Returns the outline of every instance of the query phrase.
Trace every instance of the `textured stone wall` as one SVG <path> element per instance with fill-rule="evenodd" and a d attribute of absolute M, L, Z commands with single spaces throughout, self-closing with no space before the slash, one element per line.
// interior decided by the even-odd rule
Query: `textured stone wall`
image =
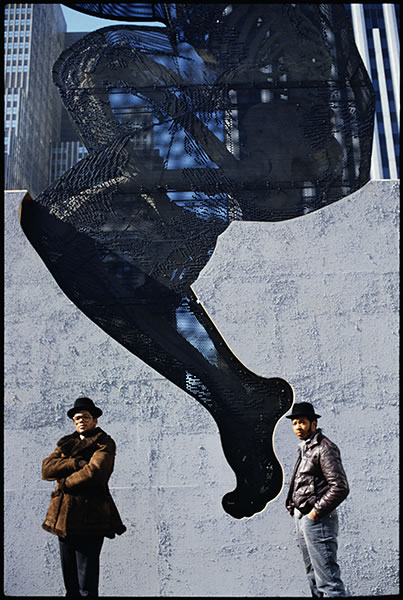
<path fill-rule="evenodd" d="M 285 487 L 263 512 L 249 519 L 235 520 L 223 511 L 220 498 L 235 486 L 235 478 L 223 455 L 215 421 L 201 405 L 111 339 L 66 298 L 20 230 L 17 211 L 24 192 L 6 192 L 5 297 L 5 463 L 4 592 L 11 596 L 55 596 L 64 594 L 56 538 L 41 528 L 54 484 L 40 480 L 41 460 L 55 448 L 56 440 L 73 429 L 65 413 L 78 395 L 90 395 L 105 411 L 98 424 L 116 439 L 118 450 L 116 466 L 109 485 L 128 530 L 124 535 L 105 542 L 101 557 L 100 595 L 119 596 L 250 596 L 259 597 L 310 596 L 302 562 L 294 541 L 293 521 L 284 509 L 287 486 L 296 456 L 297 441 L 286 418 L 279 421 L 275 434 L 275 449 L 285 471 Z M 193 288 L 234 352 L 247 367 L 265 376 L 283 376 L 294 388 L 296 401 L 312 401 L 320 414 L 323 431 L 339 445 L 352 492 L 340 508 L 339 558 L 343 577 L 350 596 L 398 594 L 398 228 L 398 181 L 373 181 L 354 194 L 322 210 L 294 220 L 278 223 L 233 223 L 219 239 L 215 253 Z"/>

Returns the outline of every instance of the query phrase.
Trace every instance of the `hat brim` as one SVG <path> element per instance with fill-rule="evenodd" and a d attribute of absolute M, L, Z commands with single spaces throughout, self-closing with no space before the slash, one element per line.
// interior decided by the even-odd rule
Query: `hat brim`
<path fill-rule="evenodd" d="M 310 417 L 319 418 L 322 416 L 317 414 L 310 415 L 306 413 L 300 412 L 302 413 L 296 413 L 286 416 L 287 419 L 293 419 L 299 417 L 304 416 L 308 418 Z"/>
<path fill-rule="evenodd" d="M 99 417 L 103 414 L 101 409 L 100 409 L 96 407 L 92 409 L 90 409 L 87 407 L 73 407 L 75 408 L 71 408 L 67 413 L 68 417 L 72 419 L 76 413 L 80 412 L 83 410 L 87 410 L 94 418 L 98 418 Z"/>

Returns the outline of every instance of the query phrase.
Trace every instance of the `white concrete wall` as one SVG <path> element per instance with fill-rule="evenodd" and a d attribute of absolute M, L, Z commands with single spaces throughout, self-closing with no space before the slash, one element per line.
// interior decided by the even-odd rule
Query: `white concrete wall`
<path fill-rule="evenodd" d="M 6 192 L 6 247 L 5 262 L 6 322 L 5 333 L 5 449 L 4 594 L 11 596 L 55 596 L 64 594 L 56 538 L 41 528 L 54 484 L 41 481 L 41 460 L 55 448 L 56 440 L 73 429 L 65 413 L 79 394 L 90 395 L 105 411 L 98 423 L 117 441 L 118 455 L 110 487 L 128 531 L 114 540 L 106 540 L 101 557 L 100 594 L 106 596 L 243 596 L 266 597 L 309 596 L 303 565 L 294 541 L 293 521 L 284 508 L 287 487 L 296 455 L 296 443 L 288 419 L 281 419 L 275 433 L 275 449 L 285 471 L 285 488 L 266 510 L 250 519 L 234 520 L 221 507 L 221 497 L 235 486 L 235 478 L 223 455 L 215 421 L 201 405 L 119 345 L 81 313 L 62 293 L 19 227 L 18 208 L 24 192 Z M 263 375 L 284 377 L 294 388 L 297 401 L 311 400 L 321 415 L 322 430 L 339 445 L 352 492 L 340 508 L 339 556 L 343 579 L 351 596 L 398 594 L 398 298 L 398 181 L 372 181 L 358 192 L 318 212 L 283 223 L 233 223 L 219 239 L 216 252 L 193 287 L 231 347 L 247 367 Z"/>

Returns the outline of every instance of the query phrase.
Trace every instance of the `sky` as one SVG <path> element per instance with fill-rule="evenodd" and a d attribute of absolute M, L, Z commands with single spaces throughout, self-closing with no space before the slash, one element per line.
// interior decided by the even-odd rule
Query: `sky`
<path fill-rule="evenodd" d="M 126 23 L 133 25 L 133 22 L 110 20 L 91 16 L 61 5 L 62 10 L 66 21 L 67 28 L 67 32 L 81 31 L 88 32 L 104 27 L 112 25 L 116 25 Z M 152 23 L 152 25 L 160 25 L 157 23 Z M 142 25 L 148 24 L 143 22 Z"/>

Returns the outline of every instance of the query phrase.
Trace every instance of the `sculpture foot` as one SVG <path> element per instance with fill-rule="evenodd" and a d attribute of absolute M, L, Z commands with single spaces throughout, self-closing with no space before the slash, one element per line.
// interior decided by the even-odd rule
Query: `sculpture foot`
<path fill-rule="evenodd" d="M 252 516 L 265 508 L 268 502 L 272 500 L 280 493 L 283 483 L 283 471 L 274 451 L 273 440 L 274 430 L 278 421 L 291 407 L 293 399 L 293 392 L 291 386 L 282 379 L 265 380 L 266 388 L 266 394 L 260 406 L 246 407 L 242 414 L 230 415 L 219 426 L 225 455 L 237 478 L 237 485 L 235 489 L 224 496 L 222 500 L 222 506 L 227 513 L 238 519 Z"/>

